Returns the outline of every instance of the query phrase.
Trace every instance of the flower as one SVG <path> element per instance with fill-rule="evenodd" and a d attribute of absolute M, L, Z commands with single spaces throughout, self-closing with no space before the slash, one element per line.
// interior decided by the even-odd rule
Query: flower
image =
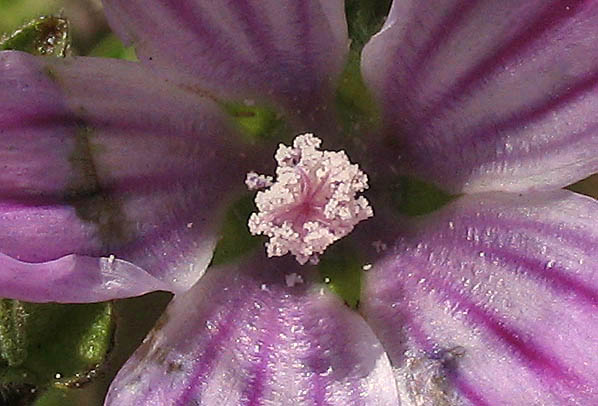
<path fill-rule="evenodd" d="M 597 403 L 598 270 L 595 249 L 598 218 L 596 201 L 559 188 L 596 172 L 595 91 L 598 60 L 594 52 L 598 26 L 598 4 L 594 1 L 437 1 L 395 0 L 383 28 L 362 50 L 362 75 L 382 109 L 382 130 L 366 132 L 359 147 L 335 131 L 331 98 L 349 47 L 342 0 L 176 1 L 104 0 L 111 27 L 137 49 L 140 63 L 84 58 L 61 60 L 38 58 L 16 52 L 0 53 L 0 133 L 1 137 L 0 296 L 33 301 L 84 302 L 131 296 L 162 288 L 176 293 L 162 320 L 119 373 L 107 394 L 106 405 L 194 404 L 203 405 L 274 404 L 401 405 L 588 405 Z M 354 162 L 364 163 L 371 182 L 368 194 L 376 215 L 350 234 L 368 259 L 358 315 L 318 282 L 311 265 L 302 266 L 288 256 L 266 259 L 263 253 L 235 263 L 207 269 L 217 238 L 219 211 L 252 170 L 263 174 L 267 144 L 245 145 L 215 100 L 244 100 L 277 105 L 289 116 L 297 134 L 313 132 L 328 145 L 349 144 Z M 395 173 L 405 171 L 462 196 L 422 219 L 401 219 L 383 198 Z M 248 183 L 266 186 L 271 180 L 253 173 Z"/>
<path fill-rule="evenodd" d="M 362 196 L 356 198 L 356 194 L 368 188 L 367 176 L 359 169 L 358 165 L 351 165 L 344 152 L 319 151 L 321 140 L 311 134 L 304 134 L 295 138 L 292 149 L 281 144 L 275 156 L 278 166 L 276 170 L 277 180 L 273 184 L 270 178 L 250 172 L 246 182 L 250 189 L 269 188 L 265 191 L 258 192 L 255 201 L 260 213 L 253 213 L 248 220 L 249 231 L 253 234 L 265 234 L 271 239 L 266 245 L 269 257 L 280 256 L 291 253 L 301 265 L 309 261 L 313 264 L 317 264 L 320 256 L 328 246 L 351 232 L 357 223 L 373 216 L 373 211 L 366 198 Z"/>

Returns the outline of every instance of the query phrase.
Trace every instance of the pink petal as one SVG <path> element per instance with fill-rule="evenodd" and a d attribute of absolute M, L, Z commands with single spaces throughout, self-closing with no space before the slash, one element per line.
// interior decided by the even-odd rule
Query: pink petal
<path fill-rule="evenodd" d="M 128 262 L 110 257 L 97 258 L 73 255 L 69 255 L 56 260 L 43 263 L 25 263 L 0 253 L 0 297 L 25 300 L 31 302 L 46 302 L 79 303 L 97 302 L 142 295 L 149 292 L 159 290 L 170 290 L 169 285 L 155 278 L 140 268 Z"/>
<path fill-rule="evenodd" d="M 595 39 L 598 35 L 598 5 L 597 1 L 491 0 L 476 1 L 444 0 L 430 2 L 411 0 L 395 1 L 385 26 L 365 47 L 362 61 L 363 75 L 382 105 L 387 129 L 394 138 L 399 136 L 405 165 L 417 175 L 455 192 L 473 192 L 499 190 L 555 189 L 572 183 L 598 171 L 598 122 L 595 118 L 598 113 L 598 48 Z"/>
<path fill-rule="evenodd" d="M 262 101 L 279 101 L 294 110 L 310 110 L 321 105 L 331 96 L 334 83 L 340 74 L 348 47 L 348 37 L 342 0 L 262 0 L 258 1 L 164 0 L 103 0 L 109 22 L 125 43 L 134 45 L 141 62 L 154 68 L 164 75 L 187 86 L 222 97 L 258 99 Z"/>
<path fill-rule="evenodd" d="M 105 405 L 167 405 L 228 406 L 251 405 L 370 405 L 385 406 L 398 404 L 393 375 L 387 357 L 370 329 L 357 314 L 349 310 L 336 296 L 308 281 L 308 275 L 303 274 L 304 282 L 291 287 L 286 285 L 284 268 L 290 272 L 300 268 L 291 261 L 262 259 L 250 264 L 211 269 L 191 291 L 174 299 L 163 318 L 163 324 L 154 330 L 115 378 L 109 391 Z"/>
<path fill-rule="evenodd" d="M 598 241 L 598 203 L 592 199 L 564 191 L 529 195 L 493 194 L 462 198 L 446 207 L 400 239 L 368 273 L 361 310 L 386 348 L 402 384 L 404 398 L 422 392 L 429 401 L 435 395 L 454 402 L 459 398 L 467 405 L 540 405 L 563 406 L 598 404 L 598 346 L 598 257 L 595 252 Z"/>
<path fill-rule="evenodd" d="M 0 105 L 0 161 L 3 165 L 0 175 L 0 252 L 26 262 L 46 262 L 69 254 L 114 256 L 134 263 L 169 285 L 171 290 L 184 290 L 196 282 L 209 262 L 217 239 L 218 212 L 227 206 L 227 194 L 243 187 L 247 152 L 237 140 L 217 105 L 197 95 L 174 87 L 153 76 L 138 64 L 114 60 L 79 58 L 66 60 L 37 58 L 18 52 L 2 52 L 0 56 Z M 56 300 L 63 300 L 58 291 Z"/>

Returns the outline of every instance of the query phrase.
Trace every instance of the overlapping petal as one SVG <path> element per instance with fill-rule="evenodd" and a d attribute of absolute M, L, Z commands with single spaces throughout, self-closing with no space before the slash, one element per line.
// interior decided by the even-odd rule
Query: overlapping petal
<path fill-rule="evenodd" d="M 303 275 L 304 283 L 287 284 L 285 274 L 300 267 L 285 260 L 260 260 L 249 264 L 210 269 L 198 284 L 184 295 L 175 297 L 160 323 L 115 378 L 108 395 L 105 405 L 200 405 L 204 406 L 273 405 L 397 405 L 398 401 L 390 364 L 380 344 L 370 329 L 358 315 L 347 308 L 334 294 L 309 282 L 307 275 Z"/>
<path fill-rule="evenodd" d="M 598 117 L 598 55 L 595 51 L 598 34 L 598 2 L 592 0 L 558 1 L 483 0 L 479 1 L 445 0 L 430 2 L 411 0 L 396 0 L 384 27 L 364 49 L 362 67 L 366 81 L 374 91 L 383 108 L 387 130 L 401 141 L 403 163 L 419 176 L 445 187 L 452 192 L 468 192 L 502 190 L 554 189 L 577 181 L 597 171 Z"/>
<path fill-rule="evenodd" d="M 120 61 L 85 58 L 67 59 L 37 58 L 20 52 L 0 53 L 0 102 L 0 159 L 3 165 L 0 177 L 0 252 L 23 262 L 41 262 L 54 260 L 69 254 L 115 257 L 131 261 L 168 285 L 174 291 L 187 289 L 197 280 L 209 262 L 217 239 L 218 211 L 225 208 L 227 192 L 243 187 L 244 170 L 240 167 L 248 153 L 242 151 L 227 120 L 213 102 L 174 87 L 151 75 L 137 64 Z M 14 267 L 1 269 L 5 277 Z M 56 290 L 56 300 L 60 300 L 61 292 Z"/>
<path fill-rule="evenodd" d="M 562 406 L 597 404 L 598 347 L 598 261 L 595 254 L 598 241 L 598 202 L 564 190 L 528 195 L 493 194 L 462 198 L 433 215 L 411 233 L 400 238 L 368 274 L 361 310 L 384 345 L 403 385 L 401 391 L 408 404 L 451 404 L 458 397 L 467 405 L 543 405 Z M 414 401 L 419 395 L 424 403 Z"/>
<path fill-rule="evenodd" d="M 79 303 L 100 302 L 114 299 L 139 296 L 149 292 L 160 290 L 166 291 L 173 289 L 170 285 L 155 278 L 142 269 L 129 262 L 111 257 L 94 257 L 75 255 L 68 255 L 56 260 L 39 263 L 26 263 L 0 253 L 0 297 L 26 300 L 30 302 L 46 302 Z"/>
<path fill-rule="evenodd" d="M 340 74 L 348 47 L 348 36 L 342 0 L 244 0 L 223 2 L 206 0 L 168 0 L 152 1 L 130 0 L 105 0 L 104 4 L 109 22 L 125 43 L 134 45 L 141 62 L 155 68 L 162 74 L 191 87 L 223 97 L 246 98 L 281 102 L 297 114 L 297 110 L 304 110 L 301 115 L 314 112 L 309 110 L 323 105 L 332 94 L 333 84 Z"/>

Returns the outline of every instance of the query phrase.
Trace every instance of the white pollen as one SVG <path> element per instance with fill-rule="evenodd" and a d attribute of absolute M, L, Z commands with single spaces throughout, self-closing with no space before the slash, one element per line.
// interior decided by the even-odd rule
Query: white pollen
<path fill-rule="evenodd" d="M 373 210 L 366 198 L 356 195 L 368 188 L 368 179 L 366 174 L 360 170 L 358 165 L 351 163 L 344 151 L 322 151 L 318 149 L 322 141 L 310 133 L 296 136 L 291 147 L 280 144 L 275 156 L 278 166 L 276 170 L 276 181 L 272 182 L 273 178 L 252 172 L 248 174 L 245 182 L 250 190 L 265 189 L 258 192 L 255 199 L 258 212 L 251 214 L 248 223 L 250 232 L 254 235 L 264 234 L 270 238 L 265 247 L 269 257 L 292 254 L 300 264 L 310 263 L 317 264 L 319 257 L 329 245 L 351 232 L 357 223 L 373 216 Z"/>
<path fill-rule="evenodd" d="M 287 287 L 293 287 L 298 284 L 302 284 L 304 282 L 302 276 L 296 273 L 293 273 L 285 275 L 285 280 Z"/>
<path fill-rule="evenodd" d="M 364 271 L 368 271 L 371 270 L 373 265 L 371 264 L 366 264 L 362 266 L 362 268 Z"/>
<path fill-rule="evenodd" d="M 270 176 L 260 175 L 255 172 L 249 172 L 246 176 L 245 184 L 246 184 L 249 190 L 257 190 L 264 189 L 272 185 L 273 178 Z"/>
<path fill-rule="evenodd" d="M 186 227 L 189 229 L 191 229 L 193 226 L 193 222 L 188 222 L 190 223 L 187 223 Z"/>
<path fill-rule="evenodd" d="M 115 255 L 111 254 L 110 256 L 109 254 L 108 261 L 109 264 L 113 264 L 115 260 Z"/>

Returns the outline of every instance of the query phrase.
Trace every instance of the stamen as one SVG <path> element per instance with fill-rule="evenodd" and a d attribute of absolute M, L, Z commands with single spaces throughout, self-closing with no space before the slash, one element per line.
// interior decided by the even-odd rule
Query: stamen
<path fill-rule="evenodd" d="M 291 147 L 280 144 L 275 156 L 278 166 L 276 170 L 276 181 L 272 184 L 272 178 L 251 172 L 247 175 L 246 184 L 251 189 L 266 189 L 257 193 L 255 200 L 258 212 L 251 215 L 248 222 L 250 232 L 254 235 L 264 234 L 271 239 L 266 244 L 268 257 L 281 256 L 289 253 L 295 256 L 300 265 L 309 261 L 314 264 L 318 263 L 319 257 L 329 245 L 351 232 L 357 223 L 373 216 L 373 210 L 364 196 L 355 196 L 369 187 L 367 175 L 360 170 L 358 165 L 351 164 L 344 151 L 319 151 L 321 140 L 312 134 L 304 134 L 296 137 Z"/>
<path fill-rule="evenodd" d="M 246 177 L 245 183 L 249 190 L 257 190 L 266 188 L 272 185 L 273 178 L 271 176 L 259 175 L 255 172 L 249 172 Z"/>

